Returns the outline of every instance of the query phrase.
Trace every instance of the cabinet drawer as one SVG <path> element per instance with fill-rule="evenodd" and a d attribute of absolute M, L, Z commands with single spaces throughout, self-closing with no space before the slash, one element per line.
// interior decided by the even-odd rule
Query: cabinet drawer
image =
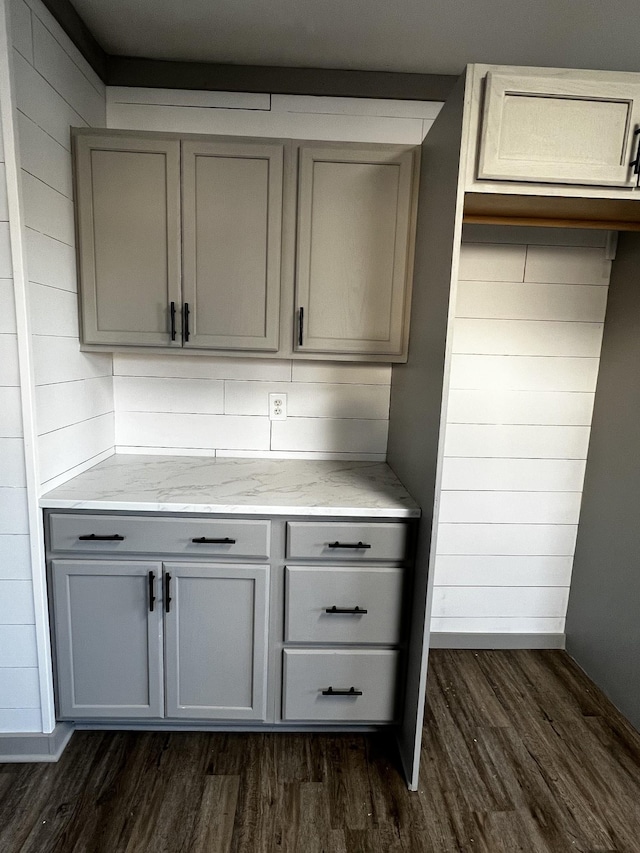
<path fill-rule="evenodd" d="M 394 644 L 399 641 L 400 629 L 403 570 L 398 568 L 286 567 L 286 605 L 285 638 L 287 642 L 330 643 L 367 643 Z M 362 612 L 339 612 L 357 608 Z"/>
<path fill-rule="evenodd" d="M 399 561 L 405 557 L 407 537 L 407 525 L 400 523 L 364 523 L 360 524 L 344 523 L 290 522 L 287 526 L 287 557 L 298 559 L 320 559 L 340 561 L 357 561 L 366 562 L 374 560 Z"/>
<path fill-rule="evenodd" d="M 385 650 L 350 651 L 340 650 L 284 650 L 283 719 L 293 721 L 387 722 L 394 720 L 396 703 L 396 678 L 398 663 L 398 652 Z M 351 695 L 335 695 L 339 691 L 349 691 L 352 687 L 355 692 Z"/>
<path fill-rule="evenodd" d="M 51 550 L 58 552 L 126 554 L 135 553 L 194 556 L 199 555 L 209 558 L 252 557 L 265 559 L 269 556 L 270 534 L 270 522 L 265 520 L 191 519 L 135 516 L 64 514 L 51 514 L 50 519 Z M 99 537 L 120 537 L 106 540 Z"/>

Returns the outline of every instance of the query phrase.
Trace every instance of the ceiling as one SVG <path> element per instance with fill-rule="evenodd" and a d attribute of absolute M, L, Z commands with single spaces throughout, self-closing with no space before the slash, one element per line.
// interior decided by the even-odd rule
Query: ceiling
<path fill-rule="evenodd" d="M 74 7 L 107 53 L 148 58 L 242 64 L 448 74 L 457 74 L 470 62 L 637 71 L 640 67 L 640 17 L 638 0 L 407 0 L 181 0 L 72 0 Z"/>

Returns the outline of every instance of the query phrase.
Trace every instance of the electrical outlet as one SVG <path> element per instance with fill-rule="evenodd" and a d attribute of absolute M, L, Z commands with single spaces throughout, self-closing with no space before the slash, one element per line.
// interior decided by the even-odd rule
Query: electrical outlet
<path fill-rule="evenodd" d="M 285 420 L 287 417 L 287 395 L 280 393 L 271 393 L 269 396 L 269 414 L 270 420 Z"/>

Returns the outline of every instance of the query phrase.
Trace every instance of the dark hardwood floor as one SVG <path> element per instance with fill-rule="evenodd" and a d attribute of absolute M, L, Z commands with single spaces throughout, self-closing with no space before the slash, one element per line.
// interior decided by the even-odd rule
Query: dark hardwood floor
<path fill-rule="evenodd" d="M 281 853 L 439 853 L 445 851 L 496 853 L 561 853 L 577 851 L 593 853 L 640 852 L 640 737 L 562 651 L 436 651 L 432 653 L 420 790 L 409 794 L 398 771 L 388 736 L 77 732 L 58 764 L 0 765 L 0 853 Z"/>

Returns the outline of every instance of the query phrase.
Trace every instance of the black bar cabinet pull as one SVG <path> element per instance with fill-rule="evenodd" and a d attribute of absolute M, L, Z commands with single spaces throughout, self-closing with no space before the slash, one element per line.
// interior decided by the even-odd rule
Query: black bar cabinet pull
<path fill-rule="evenodd" d="M 335 605 L 329 608 L 325 608 L 325 612 L 329 614 L 346 614 L 363 615 L 368 613 L 368 610 L 357 606 L 354 608 L 340 608 Z"/>
<path fill-rule="evenodd" d="M 170 606 L 172 599 L 170 595 L 170 589 L 171 575 L 168 571 L 165 574 L 165 594 L 164 598 L 165 608 L 165 612 L 168 613 L 170 612 Z"/>
<path fill-rule="evenodd" d="M 363 696 L 363 691 L 357 690 L 352 686 L 347 690 L 335 689 L 331 686 L 327 689 L 322 691 L 323 696 Z"/>
<path fill-rule="evenodd" d="M 634 136 L 638 138 L 638 143 L 636 151 L 636 159 L 629 164 L 633 167 L 633 174 L 635 174 L 637 179 L 637 186 L 640 186 L 640 126 L 634 130 Z"/>
<path fill-rule="evenodd" d="M 156 598 L 154 593 L 155 585 L 155 574 L 153 571 L 149 571 L 148 575 L 149 595 L 149 611 L 154 613 L 154 609 Z"/>
<path fill-rule="evenodd" d="M 360 541 L 356 543 L 343 543 L 336 541 L 337 542 L 328 543 L 328 547 L 332 549 L 370 549 L 371 545 Z"/>
<path fill-rule="evenodd" d="M 81 541 L 124 541 L 125 537 L 121 535 L 117 534 L 109 535 L 102 535 L 91 534 L 87 535 L 81 535 L 77 538 Z"/>
<path fill-rule="evenodd" d="M 183 333 L 184 341 L 188 342 L 190 338 L 189 323 L 189 316 L 190 314 L 189 305 L 186 301 L 183 308 Z"/>
<path fill-rule="evenodd" d="M 171 341 L 176 341 L 176 310 L 175 303 L 173 300 L 170 304 L 170 333 Z"/>
<path fill-rule="evenodd" d="M 232 538 L 227 537 L 221 538 L 209 538 L 202 536 L 204 537 L 192 538 L 192 543 L 199 544 L 236 544 L 236 540 Z"/>
<path fill-rule="evenodd" d="M 299 347 L 303 345 L 304 316 L 304 311 L 303 307 L 300 307 L 299 312 L 299 335 L 298 339 Z"/>

